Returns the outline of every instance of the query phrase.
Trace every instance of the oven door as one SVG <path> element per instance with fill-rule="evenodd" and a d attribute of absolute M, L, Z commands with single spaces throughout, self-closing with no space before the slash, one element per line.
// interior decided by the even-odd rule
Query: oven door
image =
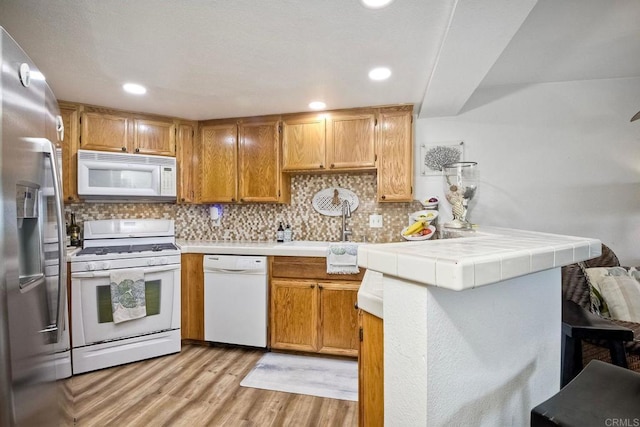
<path fill-rule="evenodd" d="M 180 328 L 180 264 L 144 268 L 146 309 L 147 315 L 141 318 L 115 324 L 112 317 L 110 281 L 111 270 L 92 272 L 80 272 L 72 273 L 72 346 L 75 348 L 104 341 L 121 339 L 160 331 Z"/>

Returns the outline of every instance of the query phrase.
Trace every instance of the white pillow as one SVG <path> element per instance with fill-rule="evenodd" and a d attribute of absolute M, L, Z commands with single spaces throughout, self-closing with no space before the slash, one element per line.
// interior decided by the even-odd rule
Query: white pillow
<path fill-rule="evenodd" d="M 640 323 L 640 272 L 635 267 L 629 269 L 622 267 L 600 267 L 596 268 L 588 268 L 585 270 L 590 285 L 597 290 L 602 297 L 608 309 L 611 318 L 620 320 Z"/>

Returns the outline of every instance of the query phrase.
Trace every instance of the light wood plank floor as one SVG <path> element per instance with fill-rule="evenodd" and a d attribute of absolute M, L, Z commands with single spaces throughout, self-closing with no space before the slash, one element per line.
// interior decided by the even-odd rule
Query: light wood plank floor
<path fill-rule="evenodd" d="M 75 376 L 63 382 L 64 396 L 73 402 L 67 410 L 68 421 L 75 419 L 76 426 L 323 426 L 357 426 L 357 402 L 331 399 L 243 387 L 238 385 L 263 355 L 262 351 L 236 348 L 183 345 L 181 353 Z"/>

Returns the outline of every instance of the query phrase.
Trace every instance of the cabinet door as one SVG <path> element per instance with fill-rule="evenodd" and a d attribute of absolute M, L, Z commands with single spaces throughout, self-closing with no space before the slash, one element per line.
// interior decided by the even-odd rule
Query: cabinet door
<path fill-rule="evenodd" d="M 199 164 L 197 152 L 195 145 L 195 131 L 192 125 L 179 124 L 177 134 L 177 147 L 178 183 L 178 201 L 181 203 L 194 203 L 196 200 L 196 187 L 197 169 Z"/>
<path fill-rule="evenodd" d="M 360 310 L 360 325 L 362 336 L 358 360 L 359 380 L 358 388 L 359 398 L 359 426 L 375 427 L 384 425 L 384 391 L 383 320 L 368 313 Z"/>
<path fill-rule="evenodd" d="M 357 356 L 359 343 L 358 326 L 358 314 L 355 307 L 359 286 L 359 282 L 319 282 L 319 322 L 319 352 L 338 355 L 351 356 Z"/>
<path fill-rule="evenodd" d="M 78 202 L 80 199 L 77 193 L 77 169 L 78 131 L 78 122 L 79 124 L 78 112 L 76 108 L 69 108 L 61 107 L 60 109 L 64 127 L 64 138 L 62 142 L 62 162 L 63 184 L 63 193 L 65 202 Z"/>
<path fill-rule="evenodd" d="M 132 151 L 136 153 L 169 156 L 175 156 L 175 142 L 176 130 L 174 122 L 167 122 L 139 119 L 134 119 L 134 134 Z"/>
<path fill-rule="evenodd" d="M 393 202 L 405 202 L 413 200 L 413 149 L 412 126 L 412 111 L 402 110 L 381 110 L 379 115 L 378 138 L 377 149 L 378 153 L 377 176 L 377 187 L 378 201 Z"/>
<path fill-rule="evenodd" d="M 270 322 L 271 338 L 271 347 L 275 349 L 282 349 L 311 352 L 315 352 L 317 348 L 317 321 L 318 317 L 317 308 L 317 282 L 310 280 L 294 280 L 272 279 L 271 284 Z"/>
<path fill-rule="evenodd" d="M 240 201 L 245 202 L 277 202 L 279 197 L 279 143 L 278 120 L 273 121 L 242 123 L 238 125 L 239 144 L 238 149 L 238 189 Z"/>
<path fill-rule="evenodd" d="M 325 119 L 316 115 L 306 117 L 290 118 L 283 120 L 283 138 L 282 142 L 283 160 L 283 170 L 321 170 L 325 168 L 325 147 L 326 143 L 325 132 Z"/>
<path fill-rule="evenodd" d="M 237 198 L 237 124 L 221 124 L 219 125 L 206 125 L 201 128 L 201 162 L 200 166 L 201 174 L 201 203 L 228 202 L 235 202 Z"/>
<path fill-rule="evenodd" d="M 204 287 L 203 254 L 183 254 L 181 257 L 181 333 L 182 339 L 204 340 Z"/>
<path fill-rule="evenodd" d="M 126 152 L 128 151 L 128 141 L 129 119 L 126 117 L 94 112 L 86 112 L 82 114 L 82 132 L 80 142 L 80 148 L 92 150 Z"/>
<path fill-rule="evenodd" d="M 329 115 L 326 122 L 327 150 L 327 161 L 329 169 L 375 169 L 375 112 L 349 113 L 333 113 Z"/>

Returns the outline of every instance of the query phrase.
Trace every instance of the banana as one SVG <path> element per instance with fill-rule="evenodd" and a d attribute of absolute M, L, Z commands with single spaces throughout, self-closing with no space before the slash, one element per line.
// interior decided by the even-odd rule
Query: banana
<path fill-rule="evenodd" d="M 402 234 L 405 236 L 408 236 L 416 233 L 419 232 L 424 229 L 425 225 L 425 221 L 423 220 L 418 220 L 413 224 L 406 229 Z"/>

